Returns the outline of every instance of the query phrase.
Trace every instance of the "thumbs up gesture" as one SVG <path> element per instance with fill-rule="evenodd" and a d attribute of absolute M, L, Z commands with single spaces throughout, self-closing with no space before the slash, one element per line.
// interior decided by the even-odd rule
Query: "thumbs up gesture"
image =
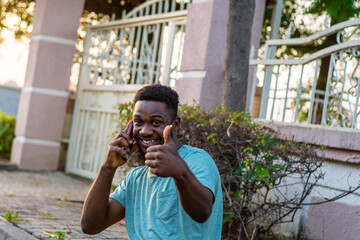
<path fill-rule="evenodd" d="M 181 158 L 177 151 L 181 144 L 172 136 L 174 136 L 173 132 L 172 125 L 167 125 L 163 131 L 164 145 L 158 145 L 152 146 L 147 149 L 147 153 L 145 155 L 145 164 L 150 167 L 150 172 L 160 177 L 172 177 L 176 179 L 181 177 L 183 170 L 187 168 L 185 161 Z"/>

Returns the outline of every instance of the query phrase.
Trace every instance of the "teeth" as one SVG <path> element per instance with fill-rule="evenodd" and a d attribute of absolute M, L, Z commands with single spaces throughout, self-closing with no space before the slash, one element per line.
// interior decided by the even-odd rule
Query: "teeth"
<path fill-rule="evenodd" d="M 144 140 L 142 141 L 146 144 L 150 144 L 156 141 L 154 140 Z"/>

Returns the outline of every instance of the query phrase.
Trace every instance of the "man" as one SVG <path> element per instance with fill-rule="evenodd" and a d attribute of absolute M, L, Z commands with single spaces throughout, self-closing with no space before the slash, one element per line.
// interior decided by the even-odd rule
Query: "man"
<path fill-rule="evenodd" d="M 124 131 L 119 133 L 111 143 L 105 160 L 85 200 L 81 221 L 81 225 L 84 232 L 90 234 L 98 233 L 125 217 L 129 239 L 220 239 L 222 222 L 222 193 L 219 173 L 213 160 L 207 153 L 202 150 L 181 144 L 178 140 L 175 133 L 181 121 L 177 115 L 178 102 L 178 96 L 176 92 L 168 87 L 160 85 L 150 85 L 139 90 L 134 98 L 133 121 L 133 128 L 131 132 L 131 123 L 128 124 Z M 126 162 L 126 153 L 136 151 L 140 152 L 145 165 L 136 168 L 129 173 L 114 192 L 109 197 L 112 180 L 116 169 Z"/>

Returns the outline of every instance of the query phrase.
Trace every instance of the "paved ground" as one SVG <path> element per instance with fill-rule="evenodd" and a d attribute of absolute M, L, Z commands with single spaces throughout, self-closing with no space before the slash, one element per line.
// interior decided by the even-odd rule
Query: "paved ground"
<path fill-rule="evenodd" d="M 17 213 L 18 216 L 15 222 L 17 229 L 22 229 L 29 233 L 38 239 L 55 239 L 48 236 L 55 233 L 55 231 L 59 231 L 66 235 L 66 239 L 128 239 L 125 226 L 123 222 L 114 225 L 108 229 L 97 235 L 87 235 L 81 232 L 79 221 L 80 223 L 82 204 L 90 185 L 90 181 L 67 175 L 61 172 L 35 172 L 13 171 L 0 170 L 0 216 L 3 216 L 7 213 Z"/>

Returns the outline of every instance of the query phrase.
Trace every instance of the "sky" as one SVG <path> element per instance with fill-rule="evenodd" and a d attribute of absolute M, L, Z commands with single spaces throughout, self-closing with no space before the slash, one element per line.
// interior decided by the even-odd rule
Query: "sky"
<path fill-rule="evenodd" d="M 26 72 L 26 67 L 29 53 L 30 39 L 24 37 L 20 40 L 16 40 L 13 32 L 7 29 L 3 29 L 1 32 L 1 36 L 3 40 L 0 45 L 0 84 L 6 84 L 10 82 L 12 83 L 9 85 L 14 85 L 23 86 Z M 12 29 L 17 23 L 18 25 L 20 20 L 18 16 L 11 14 L 7 14 L 6 19 L 8 26 Z M 32 27 L 30 25 L 29 30 L 31 31 Z"/>
<path fill-rule="evenodd" d="M 0 84 L 5 84 L 11 82 L 10 86 L 15 84 L 18 86 L 23 86 L 25 77 L 27 61 L 28 57 L 29 49 L 29 44 L 25 42 L 18 41 L 12 40 L 14 41 L 7 41 L 2 44 L 0 50 Z"/>

